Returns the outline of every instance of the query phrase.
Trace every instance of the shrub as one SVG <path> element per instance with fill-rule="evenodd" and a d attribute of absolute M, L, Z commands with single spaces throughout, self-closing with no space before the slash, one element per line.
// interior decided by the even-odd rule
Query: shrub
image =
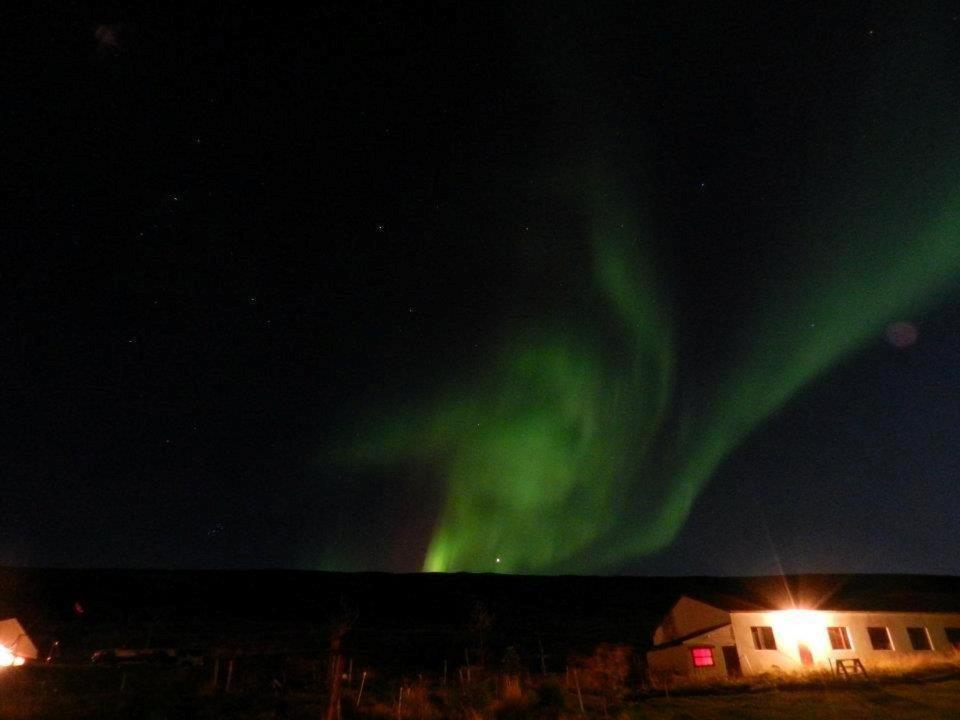
<path fill-rule="evenodd" d="M 557 680 L 548 680 L 541 684 L 537 690 L 537 694 L 536 707 L 542 718 L 557 718 L 564 709 L 565 705 L 565 695 L 564 690 Z"/>
<path fill-rule="evenodd" d="M 599 696 L 605 717 L 610 708 L 621 704 L 626 695 L 633 662 L 633 651 L 630 646 L 620 645 L 600 644 L 591 657 L 579 659 L 575 664 L 577 674 L 577 680 L 583 692 Z"/>

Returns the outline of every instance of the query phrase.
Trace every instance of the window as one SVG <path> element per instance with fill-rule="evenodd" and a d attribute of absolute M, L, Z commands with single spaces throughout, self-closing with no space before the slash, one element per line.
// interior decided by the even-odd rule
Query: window
<path fill-rule="evenodd" d="M 913 651 L 928 651 L 933 649 L 931 643 L 926 627 L 908 627 L 907 631 Z"/>
<path fill-rule="evenodd" d="M 761 626 L 757 627 L 751 627 L 751 631 L 755 649 L 762 649 L 775 650 L 777 647 L 774 636 L 772 627 L 768 626 Z"/>
<path fill-rule="evenodd" d="M 712 647 L 692 647 L 691 652 L 692 659 L 694 667 L 713 667 L 715 663 Z"/>
<path fill-rule="evenodd" d="M 892 650 L 892 645 L 889 633 L 887 627 L 868 627 L 867 630 L 872 646 L 874 650 Z"/>
<path fill-rule="evenodd" d="M 828 627 L 827 630 L 832 650 L 846 650 L 851 649 L 851 645 L 847 627 Z"/>
<path fill-rule="evenodd" d="M 949 644 L 956 650 L 960 651 L 960 628 L 948 627 L 945 630 L 946 637 Z"/>

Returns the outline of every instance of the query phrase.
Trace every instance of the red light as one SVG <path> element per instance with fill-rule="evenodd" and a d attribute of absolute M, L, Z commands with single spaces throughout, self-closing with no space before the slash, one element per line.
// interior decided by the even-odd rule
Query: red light
<path fill-rule="evenodd" d="M 709 647 L 693 647 L 691 651 L 692 660 L 695 667 L 713 667 L 715 664 L 713 653 L 713 648 Z"/>

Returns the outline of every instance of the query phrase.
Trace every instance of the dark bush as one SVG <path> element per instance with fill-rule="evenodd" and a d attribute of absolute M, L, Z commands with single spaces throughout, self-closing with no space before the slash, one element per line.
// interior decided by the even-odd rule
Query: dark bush
<path fill-rule="evenodd" d="M 541 716 L 545 718 L 556 717 L 561 713 L 565 706 L 565 693 L 563 687 L 555 680 L 548 680 L 540 685 L 537 691 L 537 696 L 536 707 Z"/>

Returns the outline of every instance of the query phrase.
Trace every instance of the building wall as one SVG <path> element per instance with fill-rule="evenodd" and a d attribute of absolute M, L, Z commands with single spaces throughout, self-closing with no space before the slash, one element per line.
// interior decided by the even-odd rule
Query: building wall
<path fill-rule="evenodd" d="M 902 668 L 922 662 L 957 657 L 957 652 L 948 642 L 945 632 L 946 627 L 960 628 L 960 614 L 808 611 L 771 611 L 767 612 L 731 612 L 732 630 L 739 652 L 744 675 L 781 671 L 795 671 L 804 669 L 800 655 L 800 642 L 809 648 L 814 664 L 806 669 L 832 670 L 837 659 L 859 658 L 867 669 Z M 777 646 L 775 650 L 756 648 L 751 630 L 755 626 L 772 626 Z M 931 643 L 932 651 L 913 651 L 907 627 L 926 627 Z M 868 634 L 867 627 L 888 627 L 892 650 L 874 650 Z M 846 627 L 851 646 L 849 650 L 832 650 L 826 627 Z"/>
<path fill-rule="evenodd" d="M 682 644 L 649 651 L 647 655 L 648 672 L 655 684 L 666 685 L 678 678 L 699 681 L 707 681 L 726 678 L 728 674 L 723 654 L 722 647 L 734 645 L 734 637 L 730 624 L 723 627 L 687 640 Z M 693 664 L 691 649 L 695 647 L 709 647 L 713 649 L 714 667 L 698 667 Z"/>
<path fill-rule="evenodd" d="M 36 646 L 26 633 L 26 632 L 18 620 L 14 618 L 0 620 L 0 643 L 14 654 L 27 659 L 37 659 L 38 653 Z"/>
<path fill-rule="evenodd" d="M 655 632 L 653 640 L 655 645 L 660 645 L 696 632 L 702 629 L 728 623 L 730 613 L 683 595 L 677 602 L 661 623 Z"/>
<path fill-rule="evenodd" d="M 648 674 L 654 685 L 660 686 L 669 685 L 677 678 L 686 677 L 694 673 L 689 654 L 689 649 L 682 645 L 676 645 L 656 650 L 652 650 L 647 653 L 647 664 Z"/>

